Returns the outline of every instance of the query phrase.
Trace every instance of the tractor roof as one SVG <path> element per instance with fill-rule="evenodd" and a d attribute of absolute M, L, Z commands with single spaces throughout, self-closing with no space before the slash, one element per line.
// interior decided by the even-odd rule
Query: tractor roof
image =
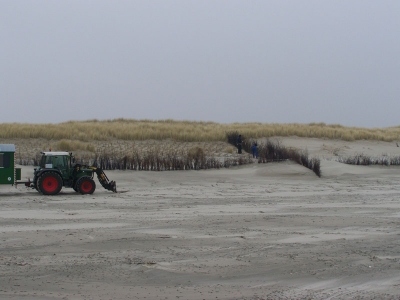
<path fill-rule="evenodd" d="M 42 152 L 42 154 L 44 154 L 46 156 L 70 156 L 70 153 L 68 152 L 64 152 L 58 151 L 60 152 L 55 152 L 49 151 L 51 152 Z"/>

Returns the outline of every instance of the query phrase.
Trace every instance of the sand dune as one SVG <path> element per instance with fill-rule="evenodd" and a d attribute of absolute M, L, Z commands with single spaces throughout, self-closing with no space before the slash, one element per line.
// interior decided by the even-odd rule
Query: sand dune
<path fill-rule="evenodd" d="M 108 178 L 117 181 L 119 193 L 114 194 L 99 187 L 93 195 L 79 195 L 71 189 L 65 189 L 57 196 L 44 196 L 24 187 L 0 187 L 0 223 L 0 299 L 282 299 L 400 299 L 400 293 L 400 184 L 400 166 L 350 166 L 335 161 L 335 157 L 363 152 L 369 155 L 399 155 L 400 151 L 393 143 L 367 141 L 351 142 L 293 138 L 280 139 L 287 146 L 305 149 L 312 155 L 321 158 L 322 177 L 318 178 L 312 171 L 291 162 L 256 164 L 221 170 L 159 172 L 107 171 Z M 31 177 L 32 167 L 23 167 L 23 177 Z"/>

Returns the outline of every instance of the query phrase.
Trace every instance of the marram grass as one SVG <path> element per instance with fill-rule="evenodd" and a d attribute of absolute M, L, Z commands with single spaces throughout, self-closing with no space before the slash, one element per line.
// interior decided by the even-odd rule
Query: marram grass
<path fill-rule="evenodd" d="M 165 120 L 152 121 L 148 120 L 115 119 L 104 121 L 93 120 L 85 121 L 73 121 L 55 124 L 0 123 L 0 137 L 5 139 L 18 138 L 24 139 L 35 138 L 58 141 L 65 140 L 86 142 L 90 141 L 123 140 L 135 141 L 140 140 L 159 140 L 170 139 L 183 142 L 199 142 L 226 141 L 226 133 L 235 131 L 240 132 L 245 138 L 255 138 L 279 136 L 291 136 L 332 139 L 339 139 L 348 141 L 363 140 L 396 141 L 400 140 L 400 127 L 376 128 L 369 129 L 365 128 L 347 127 L 340 125 L 328 125 L 324 123 L 296 124 L 254 123 L 237 123 L 225 124 L 210 122 L 200 122 Z"/>

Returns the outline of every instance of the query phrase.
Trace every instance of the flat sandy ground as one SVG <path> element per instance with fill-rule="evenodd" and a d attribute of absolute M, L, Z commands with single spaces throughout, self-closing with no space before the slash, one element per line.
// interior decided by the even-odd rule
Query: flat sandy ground
<path fill-rule="evenodd" d="M 106 192 L 98 183 L 94 195 L 81 195 L 65 187 L 58 196 L 44 196 L 22 185 L 17 187 L 1 186 L 0 194 L 0 299 L 244 299 L 400 299 L 400 166 L 350 166 L 333 161 L 337 155 L 349 155 L 362 152 L 371 155 L 400 155 L 400 149 L 393 143 L 371 142 L 347 142 L 289 138 L 283 140 L 284 145 L 307 148 L 310 154 L 320 156 L 322 163 L 322 177 L 318 178 L 310 170 L 290 162 L 255 164 L 229 169 L 198 171 L 151 172 L 123 171 L 107 171 L 108 178 L 117 181 L 119 193 Z M 32 177 L 32 167 L 23 167 L 23 177 Z"/>

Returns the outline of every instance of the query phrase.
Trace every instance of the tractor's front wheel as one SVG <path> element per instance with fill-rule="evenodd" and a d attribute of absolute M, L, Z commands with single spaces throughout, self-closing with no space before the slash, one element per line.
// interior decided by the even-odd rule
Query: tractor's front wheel
<path fill-rule="evenodd" d="M 96 188 L 96 185 L 94 181 L 91 177 L 81 177 L 76 183 L 75 190 L 82 194 L 93 194 Z"/>
<path fill-rule="evenodd" d="M 38 191 L 39 191 L 45 195 L 55 195 L 59 193 L 61 191 L 62 187 L 62 179 L 60 175 L 54 172 L 46 172 L 39 177 L 37 181 L 37 187 Z"/>

